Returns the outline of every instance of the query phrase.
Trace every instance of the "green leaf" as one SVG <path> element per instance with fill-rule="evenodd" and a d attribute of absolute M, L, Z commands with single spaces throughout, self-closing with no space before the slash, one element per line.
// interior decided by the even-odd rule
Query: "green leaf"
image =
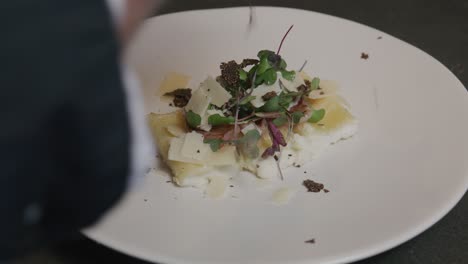
<path fill-rule="evenodd" d="M 245 81 L 248 79 L 248 75 L 246 71 L 240 68 L 239 70 L 238 68 L 239 74 L 239 76 L 240 80 Z"/>
<path fill-rule="evenodd" d="M 295 71 L 290 71 L 282 70 L 281 73 L 283 78 L 287 80 L 292 81 L 295 79 L 295 73 L 296 75 Z"/>
<path fill-rule="evenodd" d="M 325 115 L 325 109 L 321 109 L 317 110 L 313 110 L 311 117 L 308 120 L 308 122 L 312 123 L 316 123 L 323 119 Z"/>
<path fill-rule="evenodd" d="M 263 57 L 262 59 L 261 57 L 260 63 L 258 65 L 257 76 L 261 75 L 267 71 L 268 69 L 272 68 L 272 67 L 269 62 L 267 57 Z"/>
<path fill-rule="evenodd" d="M 244 98 L 239 102 L 240 105 L 244 105 L 250 102 L 256 98 L 256 96 L 248 96 Z"/>
<path fill-rule="evenodd" d="M 284 114 L 282 115 L 281 116 L 277 118 L 272 121 L 273 123 L 276 127 L 280 127 L 286 124 L 287 122 L 288 124 L 288 118 Z"/>
<path fill-rule="evenodd" d="M 320 83 L 320 79 L 316 77 L 311 81 L 311 90 L 314 90 L 318 88 Z"/>
<path fill-rule="evenodd" d="M 286 70 L 287 64 L 284 59 L 281 59 L 279 67 L 281 70 Z"/>
<path fill-rule="evenodd" d="M 199 115 L 195 113 L 191 110 L 189 110 L 186 114 L 186 120 L 189 127 L 193 128 L 197 128 L 201 123 L 201 119 L 200 115 Z"/>
<path fill-rule="evenodd" d="M 275 96 L 266 102 L 261 108 L 262 111 L 265 112 L 276 112 L 280 110 L 281 108 L 281 106 L 279 104 L 280 99 L 279 96 Z"/>
<path fill-rule="evenodd" d="M 257 86 L 263 83 L 264 81 L 264 75 L 257 75 L 255 81 L 255 86 Z"/>
<path fill-rule="evenodd" d="M 296 95 L 292 93 L 286 93 L 288 94 L 282 93 L 280 94 L 279 105 L 285 108 L 288 108 L 291 103 L 293 102 L 293 97 Z"/>
<path fill-rule="evenodd" d="M 211 125 L 216 126 L 228 124 L 231 124 L 235 122 L 235 118 L 231 116 L 227 117 L 222 116 L 219 114 L 215 114 L 208 117 L 208 123 Z"/>
<path fill-rule="evenodd" d="M 264 58 L 268 58 L 271 54 L 275 54 L 275 52 L 268 50 L 262 50 L 258 52 L 257 57 L 260 59 Z"/>
<path fill-rule="evenodd" d="M 301 118 L 304 116 L 304 113 L 303 113 L 299 111 L 295 111 L 297 112 L 293 112 L 291 115 L 292 119 L 295 124 L 299 123 Z"/>
<path fill-rule="evenodd" d="M 276 82 L 277 78 L 277 74 L 275 69 L 271 68 L 270 68 L 262 75 L 264 79 L 265 83 L 265 84 L 270 85 L 274 84 Z"/>
<path fill-rule="evenodd" d="M 241 154 L 246 158 L 250 159 L 254 159 L 258 157 L 260 155 L 259 150 L 257 143 L 261 136 L 259 132 L 255 129 L 247 132 L 238 142 L 238 147 Z"/>
<path fill-rule="evenodd" d="M 249 71 L 248 73 L 249 77 L 250 78 L 252 79 L 254 74 L 258 67 L 258 63 L 257 65 L 253 66 Z"/>
<path fill-rule="evenodd" d="M 222 140 L 220 139 L 204 139 L 204 143 L 209 144 L 212 151 L 215 152 L 219 150 L 221 146 Z"/>

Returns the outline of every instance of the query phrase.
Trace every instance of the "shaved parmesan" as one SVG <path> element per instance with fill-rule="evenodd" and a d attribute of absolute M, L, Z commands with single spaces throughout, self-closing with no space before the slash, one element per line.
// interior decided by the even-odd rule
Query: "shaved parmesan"
<path fill-rule="evenodd" d="M 192 160 L 202 161 L 206 161 L 207 156 L 212 152 L 209 146 L 209 144 L 205 144 L 203 141 L 204 139 L 202 135 L 198 133 L 193 131 L 193 132 L 185 134 L 184 142 L 182 147 L 181 150 L 181 155 L 186 158 L 188 158 Z"/>
<path fill-rule="evenodd" d="M 199 127 L 202 130 L 206 131 L 210 131 L 212 127 L 213 126 L 208 123 L 208 117 L 210 117 L 206 115 L 202 117 L 201 123 Z"/>
<path fill-rule="evenodd" d="M 220 114 L 219 115 L 224 117 L 225 115 L 223 111 L 215 109 L 210 109 L 206 111 L 206 115 L 209 116 L 216 114 Z"/>
<path fill-rule="evenodd" d="M 171 92 L 179 88 L 187 88 L 188 83 L 190 79 L 190 77 L 186 75 L 178 73 L 173 72 L 168 74 L 167 74 L 163 80 L 160 85 L 159 92 L 160 95 Z"/>
<path fill-rule="evenodd" d="M 283 85 L 287 89 L 291 91 L 297 91 L 297 88 L 302 85 L 305 84 L 304 80 L 299 72 L 295 72 L 295 77 L 293 81 L 290 81 L 285 79 L 279 75 L 278 76 L 279 79 Z"/>
<path fill-rule="evenodd" d="M 275 92 L 279 95 L 281 91 L 281 89 L 279 85 L 279 82 L 275 82 L 274 84 L 269 86 L 269 85 L 264 84 L 260 85 L 253 90 L 252 95 L 256 97 L 251 102 L 253 106 L 257 108 L 262 107 L 265 103 L 265 102 L 262 97 L 264 95 L 270 92 Z"/>
<path fill-rule="evenodd" d="M 216 166 L 223 166 L 237 164 L 237 160 L 236 156 L 237 152 L 235 146 L 224 146 L 217 151 L 212 153 L 211 149 L 206 161 L 205 165 Z"/>
<path fill-rule="evenodd" d="M 241 131 L 244 135 L 248 133 L 248 132 L 252 130 L 257 130 L 261 135 L 262 131 L 262 130 L 255 125 L 254 123 L 251 123 L 249 124 L 242 129 Z"/>
<path fill-rule="evenodd" d="M 228 102 L 231 97 L 231 95 L 214 79 L 210 76 L 201 84 L 200 89 L 203 89 L 205 93 L 209 95 L 212 98 L 211 103 L 219 107 L 223 105 L 227 102 Z"/>
<path fill-rule="evenodd" d="M 204 116 L 210 104 L 212 98 L 202 89 L 197 89 L 193 94 L 191 99 L 185 108 L 187 112 L 188 111 L 191 111 L 190 110 L 199 115 L 202 117 Z"/>
<path fill-rule="evenodd" d="M 172 138 L 170 141 L 169 149 L 168 154 L 168 160 L 183 162 L 192 163 L 199 163 L 195 160 L 193 160 L 182 156 L 181 153 L 185 138 L 185 136 L 183 136 L 178 138 L 176 137 Z"/>

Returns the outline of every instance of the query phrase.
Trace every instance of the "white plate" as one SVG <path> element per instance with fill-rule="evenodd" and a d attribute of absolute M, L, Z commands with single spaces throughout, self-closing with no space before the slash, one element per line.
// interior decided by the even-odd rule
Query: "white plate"
<path fill-rule="evenodd" d="M 149 111 L 162 110 L 165 106 L 154 103 L 156 90 L 164 75 L 172 70 L 194 76 L 193 84 L 209 75 L 217 75 L 219 62 L 255 56 L 259 49 L 276 49 L 282 36 L 291 24 L 296 25 L 283 45 L 282 54 L 290 66 L 298 69 L 306 59 L 310 61 L 305 71 L 322 78 L 337 80 L 360 122 L 358 136 L 334 146 L 319 159 L 305 168 L 286 170 L 286 185 L 298 190 L 288 205 L 278 206 L 271 203 L 270 196 L 276 186 L 262 187 L 243 176 L 223 200 L 206 199 L 198 189 L 178 189 L 167 183 L 167 174 L 149 176 L 140 190 L 133 192 L 97 226 L 85 232 L 88 236 L 112 248 L 146 260 L 167 263 L 337 263 L 353 261 L 387 250 L 415 236 L 432 225 L 448 212 L 464 194 L 468 185 L 468 101 L 467 91 L 451 72 L 429 55 L 416 48 L 380 31 L 353 22 L 322 14 L 292 9 L 263 7 L 256 9 L 254 28 L 249 32 L 247 26 L 249 8 L 238 8 L 188 12 L 166 15 L 149 20 L 132 50 L 130 59 L 143 78 Z M 331 193 L 307 193 L 300 183 L 307 177 L 323 182 Z M 369 54 L 369 60 L 361 60 L 361 51 Z M 314 237 L 316 244 L 303 243 Z"/>

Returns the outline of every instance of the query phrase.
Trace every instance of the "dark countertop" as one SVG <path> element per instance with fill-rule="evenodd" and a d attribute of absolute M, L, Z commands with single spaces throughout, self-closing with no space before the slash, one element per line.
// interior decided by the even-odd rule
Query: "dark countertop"
<path fill-rule="evenodd" d="M 169 0 L 159 13 L 168 13 L 186 10 L 249 5 L 249 1 L 256 5 L 281 6 L 312 10 L 345 18 L 365 24 L 383 31 L 397 37 L 422 49 L 440 61 L 460 79 L 467 88 L 468 84 L 468 0 L 394 0 L 390 1 L 358 0 L 351 1 L 341 0 L 312 0 L 308 1 L 290 0 L 264 0 L 248 1 L 221 0 L 173 1 Z M 445 264 L 468 263 L 468 198 L 466 194 L 455 208 L 439 222 L 432 227 L 415 238 L 391 250 L 357 263 L 361 264 L 376 264 L 401 263 L 422 264 L 441 263 Z M 75 264 L 80 263 L 144 264 L 148 263 L 128 257 L 99 245 L 82 237 L 76 241 L 60 245 L 50 249 L 46 249 L 19 263 Z"/>

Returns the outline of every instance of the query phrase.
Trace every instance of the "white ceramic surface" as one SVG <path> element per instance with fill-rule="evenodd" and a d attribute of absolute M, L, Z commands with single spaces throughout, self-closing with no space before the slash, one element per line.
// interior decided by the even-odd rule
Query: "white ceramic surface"
<path fill-rule="evenodd" d="M 286 170 L 286 182 L 263 186 L 246 174 L 236 181 L 234 186 L 223 200 L 206 199 L 198 189 L 178 189 L 167 183 L 167 173 L 151 173 L 139 190 L 133 192 L 98 225 L 85 231 L 88 236 L 112 248 L 143 259 L 165 263 L 341 263 L 360 259 L 389 249 L 415 236 L 435 223 L 453 207 L 466 191 L 468 182 L 468 93 L 450 71 L 432 57 L 418 49 L 380 31 L 349 21 L 317 13 L 291 9 L 257 7 L 253 30 L 249 31 L 247 25 L 249 8 L 239 8 L 178 13 L 149 19 L 130 53 L 130 60 L 143 79 L 148 111 L 164 110 L 166 103 L 156 103 L 156 89 L 166 73 L 176 71 L 192 75 L 194 85 L 208 74 L 217 75 L 219 62 L 255 56 L 259 49 L 276 49 L 282 36 L 291 24 L 295 25 L 283 47 L 282 54 L 291 67 L 299 68 L 305 59 L 309 60 L 306 71 L 321 78 L 337 80 L 341 85 L 341 91 L 351 104 L 353 112 L 360 120 L 359 133 L 353 138 L 334 146 L 320 158 L 304 168 Z M 270 197 L 277 186 L 288 186 L 296 190 L 296 194 L 287 205 L 279 206 L 272 203 Z M 307 177 L 325 184 L 331 193 L 307 193 L 300 183 Z M 361 51 L 369 54 L 369 60 L 361 60 Z M 316 244 L 303 243 L 314 237 Z"/>

